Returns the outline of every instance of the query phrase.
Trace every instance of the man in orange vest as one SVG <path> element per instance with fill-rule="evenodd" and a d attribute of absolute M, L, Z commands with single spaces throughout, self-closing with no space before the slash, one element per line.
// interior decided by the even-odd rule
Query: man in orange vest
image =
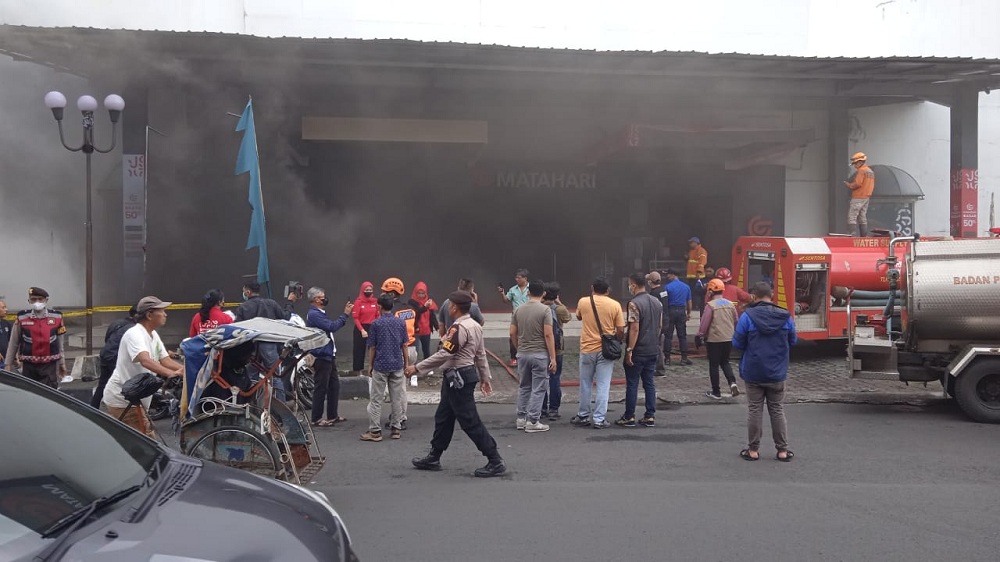
<path fill-rule="evenodd" d="M 853 179 L 849 182 L 845 181 L 844 185 L 852 191 L 848 215 L 848 224 L 851 229 L 851 236 L 867 237 L 867 213 L 870 199 L 875 187 L 874 172 L 866 165 L 867 157 L 862 151 L 852 155 L 851 164 L 857 171 Z"/>
<path fill-rule="evenodd" d="M 705 269 L 708 259 L 708 253 L 702 246 L 698 237 L 693 237 L 689 239 L 689 248 L 686 275 L 686 280 L 692 290 L 693 302 L 694 307 L 700 314 L 704 305 L 704 297 L 705 293 L 703 283 L 706 273 Z"/>

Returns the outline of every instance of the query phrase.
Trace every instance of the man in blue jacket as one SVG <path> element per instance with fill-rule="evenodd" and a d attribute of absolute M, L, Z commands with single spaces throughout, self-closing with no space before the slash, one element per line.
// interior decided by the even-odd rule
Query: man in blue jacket
<path fill-rule="evenodd" d="M 327 314 L 326 308 L 329 303 L 324 290 L 318 287 L 311 287 L 307 293 L 310 308 L 307 314 L 306 326 L 322 329 L 331 340 L 326 346 L 309 351 L 315 359 L 313 367 L 315 384 L 311 415 L 312 426 L 328 427 L 347 420 L 338 414 L 340 383 L 335 361 L 336 345 L 333 334 L 347 324 L 351 316 L 353 305 L 349 300 L 346 304 L 343 313 L 332 321 Z M 323 419 L 324 403 L 327 415 Z"/>
<path fill-rule="evenodd" d="M 732 342 L 733 347 L 743 352 L 740 364 L 740 376 L 745 380 L 748 403 L 748 447 L 740 452 L 740 457 L 750 461 L 758 460 L 761 435 L 763 406 L 766 400 L 778 461 L 789 462 L 794 456 L 787 446 L 787 426 L 783 410 L 784 384 L 787 377 L 790 348 L 797 340 L 794 324 L 788 311 L 772 303 L 772 288 L 767 282 L 757 282 L 752 289 L 753 303 L 746 308 L 736 327 Z"/>

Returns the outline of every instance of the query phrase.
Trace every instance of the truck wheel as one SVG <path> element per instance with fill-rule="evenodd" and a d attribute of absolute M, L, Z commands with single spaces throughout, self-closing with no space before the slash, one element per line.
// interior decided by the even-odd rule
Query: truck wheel
<path fill-rule="evenodd" d="M 1000 423 L 1000 360 L 992 359 L 985 360 L 981 359 L 968 368 L 957 377 L 955 384 L 955 397 L 960 408 L 972 419 L 981 423 Z"/>

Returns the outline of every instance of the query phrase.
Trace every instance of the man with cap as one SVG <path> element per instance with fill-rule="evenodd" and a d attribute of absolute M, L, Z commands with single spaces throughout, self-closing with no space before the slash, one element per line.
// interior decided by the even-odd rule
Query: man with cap
<path fill-rule="evenodd" d="M 851 198 L 848 213 L 848 224 L 851 229 L 851 236 L 867 237 L 867 213 L 871 196 L 875 187 L 874 172 L 867 165 L 867 156 L 862 152 L 858 152 L 851 157 L 851 166 L 857 170 L 852 179 L 843 183 L 851 192 Z"/>
<path fill-rule="evenodd" d="M 146 372 L 150 372 L 165 379 L 183 375 L 183 366 L 171 358 L 156 329 L 160 328 L 166 323 L 167 315 L 166 308 L 173 303 L 162 301 L 154 296 L 145 296 L 137 303 L 135 317 L 136 325 L 128 329 L 122 337 L 115 369 L 105 387 L 102 400 L 104 408 L 112 417 L 119 418 L 129 405 L 123 395 L 123 385 L 129 380 Z M 155 437 L 155 433 L 145 413 L 152 399 L 148 397 L 137 407 L 133 407 L 122 421 L 128 425 L 149 436 Z"/>
<path fill-rule="evenodd" d="M 485 347 L 482 328 L 469 314 L 473 299 L 469 293 L 457 290 L 448 296 L 449 314 L 455 321 L 446 334 L 440 350 L 417 364 L 408 366 L 405 371 L 406 376 L 427 372 L 440 367 L 444 367 L 444 379 L 441 385 L 441 398 L 435 414 L 435 428 L 431 443 L 431 450 L 426 456 L 412 459 L 412 465 L 419 470 L 441 470 L 440 458 L 451 442 L 456 421 L 488 460 L 487 464 L 473 473 L 478 477 L 490 477 L 499 476 L 506 472 L 506 466 L 498 451 L 496 442 L 480 419 L 476 407 L 474 393 L 476 384 L 480 382 L 484 396 L 492 394 L 491 377 Z"/>
<path fill-rule="evenodd" d="M 665 288 L 667 293 L 667 307 L 663 314 L 664 320 L 664 346 L 665 364 L 670 366 L 670 353 L 674 331 L 676 331 L 681 354 L 680 364 L 685 366 L 693 364 L 688 358 L 686 323 L 690 318 L 692 306 L 692 295 L 690 287 L 679 279 L 675 270 L 669 268 L 666 272 L 668 282 Z"/>
<path fill-rule="evenodd" d="M 694 305 L 696 310 L 701 311 L 704 305 L 704 280 L 706 276 L 706 266 L 708 259 L 708 252 L 702 247 L 699 237 L 690 237 L 689 244 L 686 277 L 687 282 L 694 296 Z"/>
<path fill-rule="evenodd" d="M 49 293 L 42 288 L 30 287 L 28 293 L 29 309 L 19 312 L 16 320 L 13 325 L 5 357 L 7 366 L 13 368 L 21 365 L 21 375 L 58 389 L 59 379 L 67 373 L 65 358 L 63 354 L 65 327 L 61 313 L 47 308 Z"/>

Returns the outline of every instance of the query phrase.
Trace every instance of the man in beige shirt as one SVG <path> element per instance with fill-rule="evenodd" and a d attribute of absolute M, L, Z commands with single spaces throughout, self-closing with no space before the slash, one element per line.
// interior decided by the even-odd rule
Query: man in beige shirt
<path fill-rule="evenodd" d="M 425 457 L 413 458 L 412 465 L 421 470 L 441 470 L 440 457 L 450 444 L 456 421 L 488 460 L 487 464 L 473 473 L 478 477 L 501 476 L 506 470 L 506 466 L 498 451 L 496 442 L 481 421 L 476 408 L 474 393 L 476 384 L 480 382 L 483 393 L 488 396 L 492 393 L 491 374 L 488 365 L 482 328 L 469 314 L 472 302 L 471 294 L 463 291 L 455 291 L 448 296 L 449 314 L 455 321 L 444 337 L 440 350 L 416 365 L 407 367 L 405 371 L 406 377 L 443 367 L 444 377 L 441 386 L 441 397 L 435 416 L 435 428 L 431 443 L 431 450 Z"/>
<path fill-rule="evenodd" d="M 610 423 L 605 419 L 606 415 L 613 367 L 613 361 L 607 359 L 602 355 L 601 334 L 612 335 L 620 341 L 623 339 L 625 322 L 620 303 L 609 297 L 609 284 L 604 278 L 596 278 L 592 284 L 592 296 L 580 299 L 577 306 L 577 318 L 582 321 L 580 342 L 579 385 L 580 399 L 578 415 L 571 419 L 571 423 L 578 426 L 590 425 L 597 429 L 610 428 Z M 593 406 L 591 403 L 592 388 L 596 381 L 596 389 Z M 596 307 L 597 317 L 594 313 Z"/>

